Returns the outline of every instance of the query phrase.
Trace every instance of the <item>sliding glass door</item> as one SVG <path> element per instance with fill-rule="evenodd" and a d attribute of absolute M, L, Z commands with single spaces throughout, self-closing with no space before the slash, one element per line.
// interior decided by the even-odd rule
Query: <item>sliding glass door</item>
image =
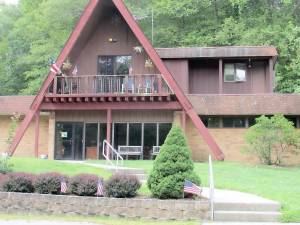
<path fill-rule="evenodd" d="M 56 122 L 55 143 L 55 159 L 62 160 L 82 160 L 83 158 L 82 152 L 83 144 L 83 123 L 58 122 L 57 124 Z"/>

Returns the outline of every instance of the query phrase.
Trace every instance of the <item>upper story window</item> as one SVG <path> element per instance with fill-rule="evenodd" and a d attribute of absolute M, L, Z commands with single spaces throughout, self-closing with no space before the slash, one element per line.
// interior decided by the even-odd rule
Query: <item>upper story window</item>
<path fill-rule="evenodd" d="M 132 62 L 132 56 L 99 56 L 98 59 L 98 75 L 126 75 L 130 73 Z"/>
<path fill-rule="evenodd" d="M 224 82 L 246 82 L 246 63 L 225 63 L 224 66 Z"/>

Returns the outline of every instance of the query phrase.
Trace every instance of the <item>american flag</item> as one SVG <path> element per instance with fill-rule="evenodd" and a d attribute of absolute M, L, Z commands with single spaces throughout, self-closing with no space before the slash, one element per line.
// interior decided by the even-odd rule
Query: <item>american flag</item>
<path fill-rule="evenodd" d="M 98 181 L 96 196 L 100 197 L 98 196 L 104 196 L 104 191 L 103 184 L 101 180 Z"/>
<path fill-rule="evenodd" d="M 201 195 L 202 189 L 190 181 L 189 180 L 185 180 L 184 185 L 184 192 L 187 193 L 195 194 L 199 196 Z"/>
<path fill-rule="evenodd" d="M 61 193 L 66 193 L 67 191 L 67 185 L 65 180 L 62 180 L 61 183 Z"/>
<path fill-rule="evenodd" d="M 55 62 L 53 62 L 50 67 L 50 71 L 56 74 L 61 74 L 62 72 L 60 68 L 59 68 Z"/>

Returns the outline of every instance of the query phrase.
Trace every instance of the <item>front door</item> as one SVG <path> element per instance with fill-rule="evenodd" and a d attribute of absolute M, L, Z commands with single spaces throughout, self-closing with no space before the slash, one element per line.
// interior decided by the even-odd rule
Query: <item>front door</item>
<path fill-rule="evenodd" d="M 62 160 L 82 160 L 83 158 L 83 123 L 58 122 L 56 124 L 55 145 L 55 159 Z"/>

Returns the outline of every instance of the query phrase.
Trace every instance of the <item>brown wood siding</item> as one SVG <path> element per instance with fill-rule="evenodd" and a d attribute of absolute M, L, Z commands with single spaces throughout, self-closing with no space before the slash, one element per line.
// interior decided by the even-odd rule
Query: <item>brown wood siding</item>
<path fill-rule="evenodd" d="M 97 61 L 99 55 L 132 55 L 132 62 L 133 74 L 152 74 L 156 72 L 156 68 L 145 68 L 145 60 L 149 57 L 143 52 L 142 54 L 134 52 L 133 47 L 140 46 L 138 41 L 126 23 L 122 19 L 118 20 L 114 20 L 114 15 L 107 15 L 107 17 L 100 21 L 96 29 L 93 33 L 89 40 L 83 48 L 80 55 L 76 61 L 78 68 L 78 75 L 97 75 Z M 107 39 L 112 38 L 117 41 L 114 43 L 110 43 Z"/>
<path fill-rule="evenodd" d="M 171 73 L 175 79 L 177 83 L 181 88 L 184 92 L 184 93 L 188 93 L 189 91 L 189 82 L 188 73 L 189 75 L 188 60 L 186 59 L 181 60 L 179 59 L 173 59 L 175 60 L 169 59 L 171 60 L 164 60 L 164 62 L 168 69 Z"/>
<path fill-rule="evenodd" d="M 190 62 L 189 69 L 189 80 L 190 94 L 218 94 L 218 88 L 219 84 L 218 75 L 219 70 L 218 67 L 218 60 L 216 59 L 214 60 L 194 60 Z M 267 60 L 262 60 L 258 61 L 253 61 L 251 68 L 247 68 L 247 78 L 246 82 L 224 82 L 224 77 L 222 78 L 223 90 L 222 94 L 256 94 L 269 93 L 268 87 L 269 83 L 268 68 L 268 64 Z M 236 62 L 233 60 L 228 61 L 224 61 L 224 63 L 229 62 Z"/>
<path fill-rule="evenodd" d="M 168 110 L 133 110 L 135 111 L 129 110 L 120 110 L 116 111 L 112 111 L 112 121 L 115 122 L 168 122 L 168 123 L 173 121 L 173 112 Z M 106 123 L 106 111 L 57 111 L 56 114 L 56 121 L 63 122 L 97 122 Z"/>
<path fill-rule="evenodd" d="M 266 79 L 266 68 L 267 64 L 265 62 L 261 61 L 254 61 L 252 64 L 251 68 L 247 68 L 246 82 L 224 82 L 223 85 L 223 93 L 226 94 L 248 94 L 261 93 L 265 93 L 268 91 L 265 87 L 268 83 Z"/>
<path fill-rule="evenodd" d="M 189 90 L 191 94 L 209 94 L 218 93 L 218 79 L 219 81 L 218 74 L 218 60 L 199 60 L 195 61 L 191 61 L 189 65 L 189 70 L 190 68 L 189 75 Z"/>
<path fill-rule="evenodd" d="M 55 120 L 59 122 L 98 122 L 105 123 L 106 121 L 106 111 L 57 111 L 55 115 Z"/>

